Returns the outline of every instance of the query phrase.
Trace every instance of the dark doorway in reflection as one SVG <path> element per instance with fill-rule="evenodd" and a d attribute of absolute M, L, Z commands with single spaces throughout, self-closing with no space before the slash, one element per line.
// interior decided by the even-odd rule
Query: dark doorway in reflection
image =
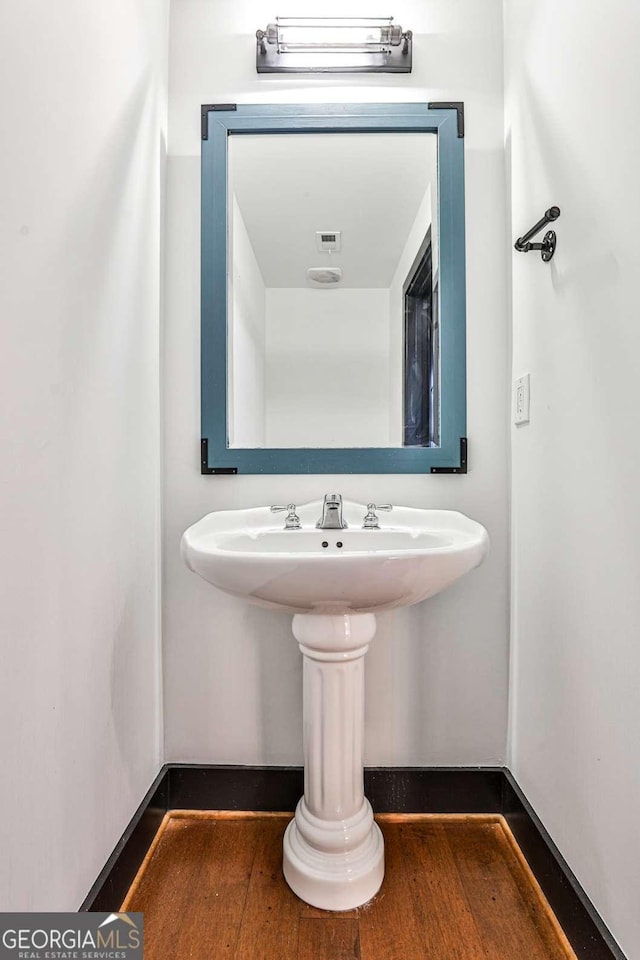
<path fill-rule="evenodd" d="M 403 446 L 440 446 L 440 410 L 439 367 L 440 341 L 437 279 L 433 267 L 431 232 L 430 227 L 403 286 L 404 304 L 403 418 Z"/>

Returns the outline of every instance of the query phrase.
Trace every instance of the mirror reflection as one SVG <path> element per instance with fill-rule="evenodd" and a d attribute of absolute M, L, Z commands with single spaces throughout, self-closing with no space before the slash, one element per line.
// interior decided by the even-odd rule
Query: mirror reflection
<path fill-rule="evenodd" d="M 439 374 L 437 136 L 429 133 L 307 133 L 289 134 L 232 135 L 229 139 L 228 445 L 237 448 L 334 448 L 428 446 L 439 445 Z"/>

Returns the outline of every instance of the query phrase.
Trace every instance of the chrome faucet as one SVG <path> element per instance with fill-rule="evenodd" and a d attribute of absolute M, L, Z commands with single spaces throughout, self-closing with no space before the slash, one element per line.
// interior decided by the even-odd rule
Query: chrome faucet
<path fill-rule="evenodd" d="M 363 529 L 380 529 L 379 519 L 377 515 L 377 511 L 383 511 L 390 512 L 393 508 L 391 504 L 385 504 L 377 505 L 373 503 L 369 503 L 367 506 L 367 513 L 364 518 L 363 525 Z"/>
<path fill-rule="evenodd" d="M 287 512 L 287 515 L 285 519 L 285 530 L 292 530 L 301 529 L 302 526 L 298 515 L 296 511 L 296 505 L 292 503 L 286 506 L 272 505 L 270 509 L 272 513 Z"/>
<path fill-rule="evenodd" d="M 316 522 L 316 527 L 320 529 L 345 529 L 349 525 L 343 520 L 342 501 L 342 496 L 338 494 L 328 494 L 324 497 L 322 517 Z"/>

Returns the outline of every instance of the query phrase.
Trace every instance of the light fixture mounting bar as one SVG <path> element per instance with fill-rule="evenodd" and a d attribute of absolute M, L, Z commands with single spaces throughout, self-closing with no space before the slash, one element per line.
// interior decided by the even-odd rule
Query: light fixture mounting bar
<path fill-rule="evenodd" d="M 410 73 L 412 68 L 412 33 L 393 22 L 393 17 L 371 18 L 276 17 L 275 21 L 256 33 L 256 68 L 258 73 L 346 73 L 369 72 Z"/>

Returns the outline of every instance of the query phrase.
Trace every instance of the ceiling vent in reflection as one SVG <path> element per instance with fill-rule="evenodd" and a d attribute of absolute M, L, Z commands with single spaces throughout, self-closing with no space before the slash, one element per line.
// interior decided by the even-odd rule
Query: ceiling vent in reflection
<path fill-rule="evenodd" d="M 342 269 L 339 267 L 313 267 L 308 269 L 307 273 L 308 279 L 313 285 L 324 286 L 328 286 L 335 285 L 341 282 L 342 278 Z"/>
<path fill-rule="evenodd" d="M 341 231 L 316 231 L 316 245 L 319 252 L 340 252 L 341 248 Z"/>

